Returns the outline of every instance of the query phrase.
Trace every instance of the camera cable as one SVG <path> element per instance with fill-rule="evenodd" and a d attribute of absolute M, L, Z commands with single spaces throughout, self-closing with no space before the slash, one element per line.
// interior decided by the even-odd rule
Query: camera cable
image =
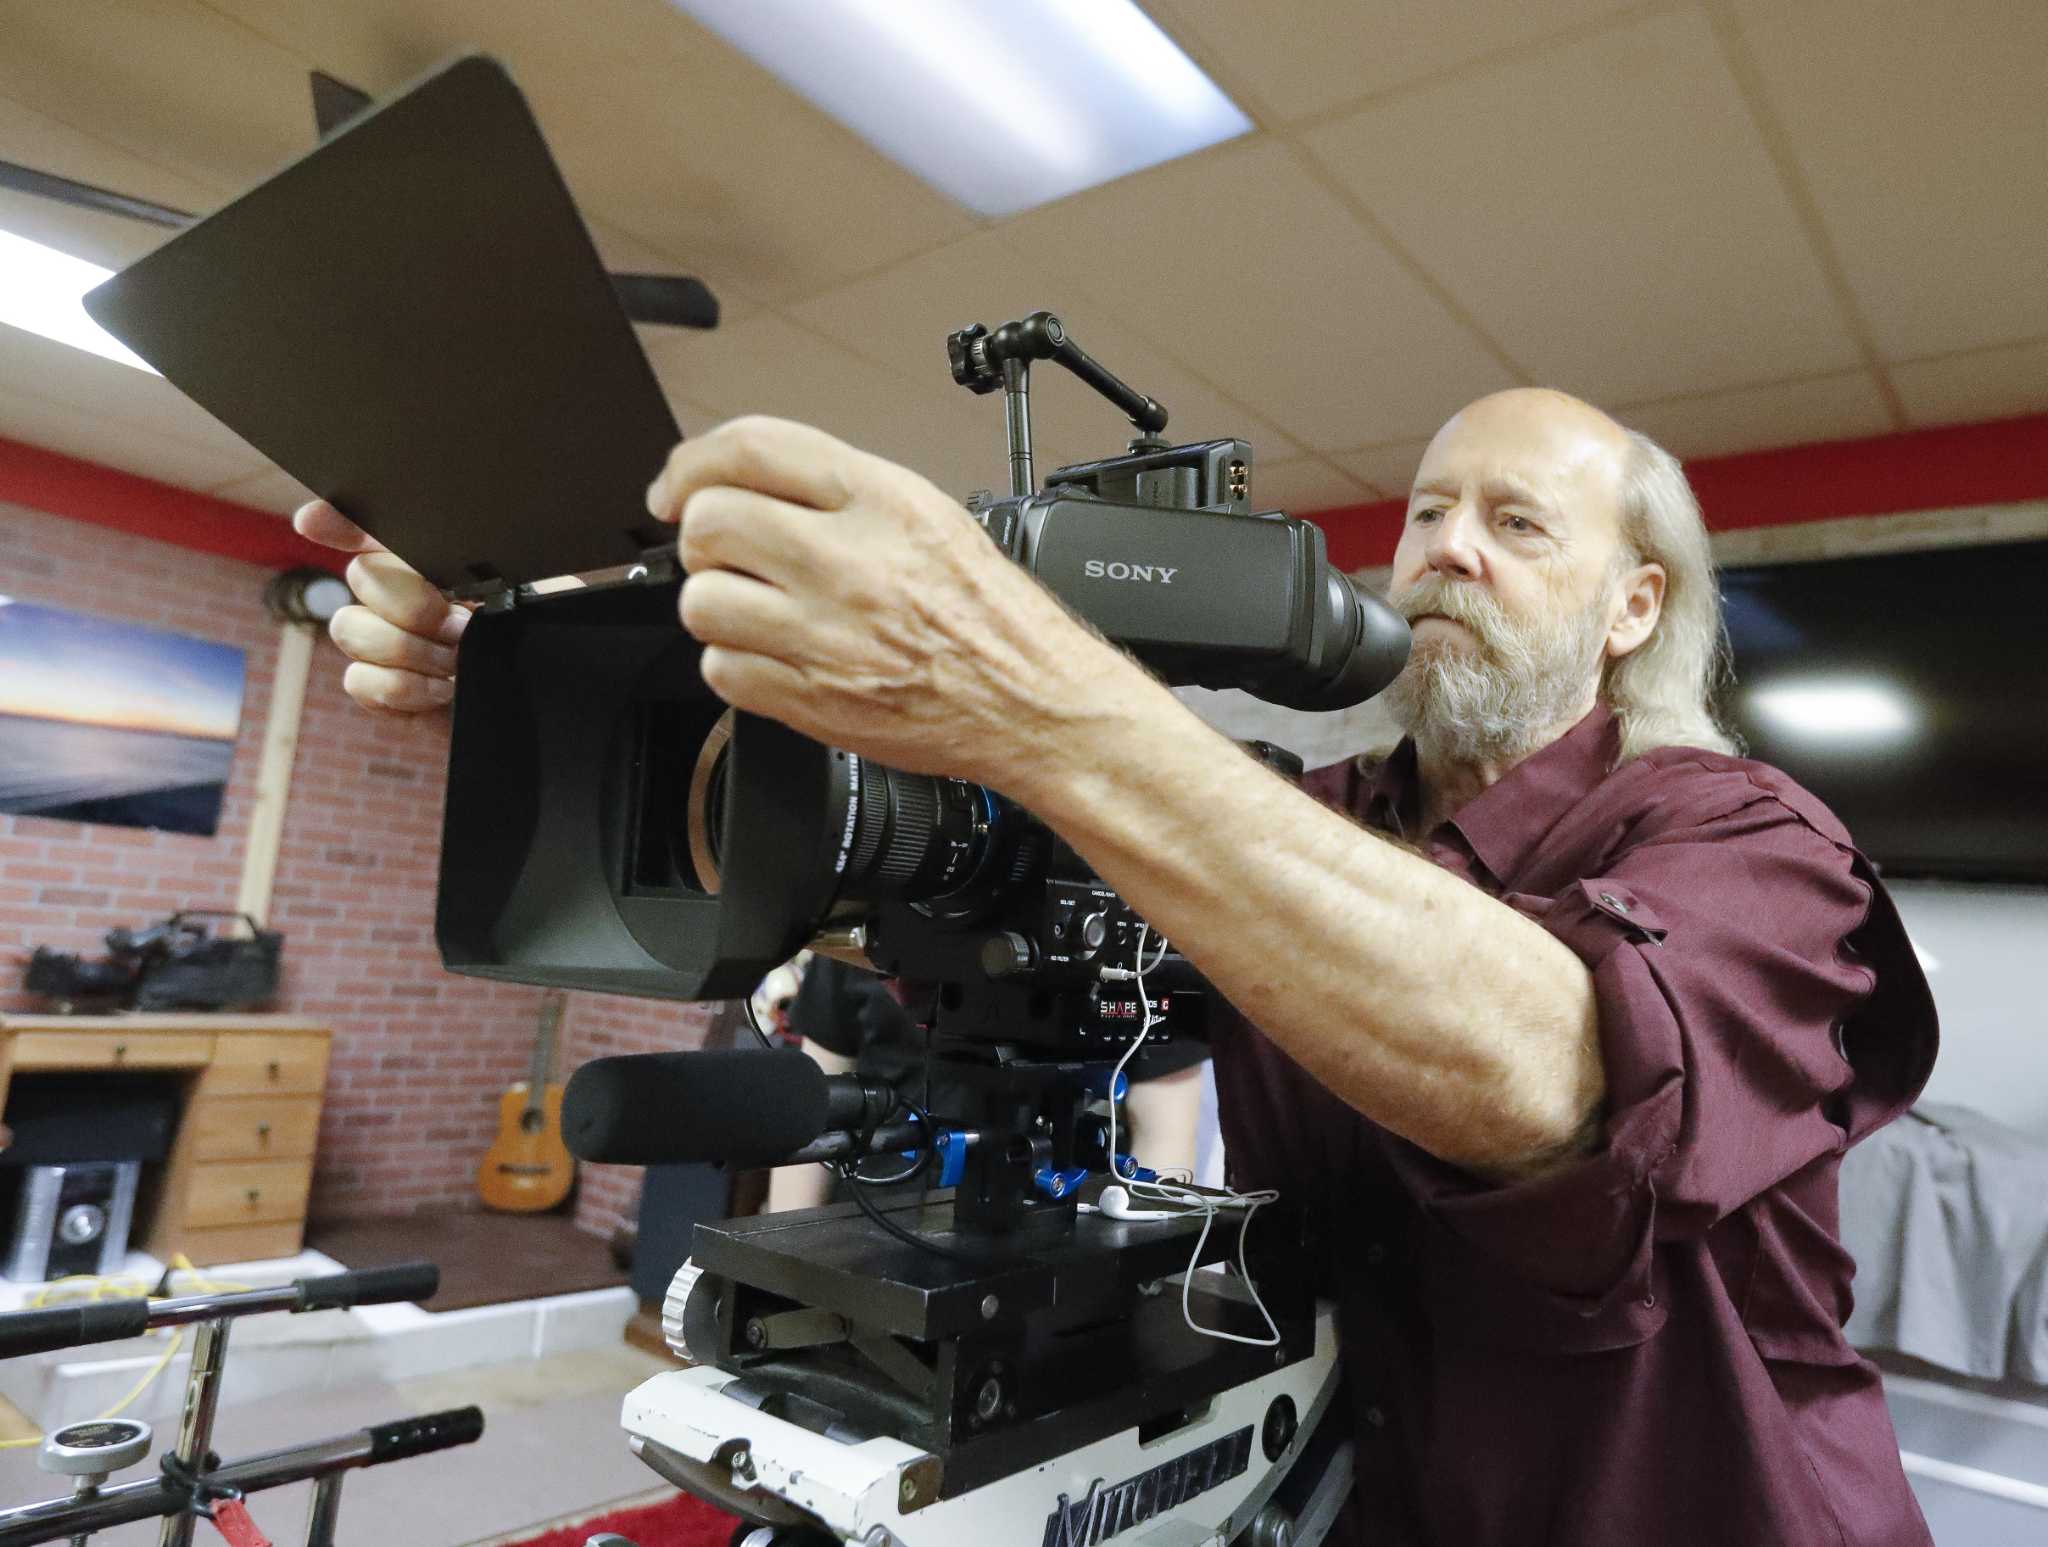
<path fill-rule="evenodd" d="M 920 1177 L 929 1166 L 934 1154 L 931 1120 L 926 1109 L 899 1095 L 897 1110 L 907 1110 L 918 1119 L 921 1137 L 917 1157 L 908 1169 L 891 1176 L 871 1178 L 859 1174 L 860 1154 L 838 1162 L 818 1161 L 823 1168 L 846 1181 L 850 1195 L 874 1224 L 896 1239 L 927 1252 L 980 1266 L 1000 1265 L 1010 1259 L 955 1248 L 910 1231 L 884 1215 L 867 1194 L 866 1188 L 900 1185 Z M 752 994 L 742 1000 L 747 1025 L 764 1050 L 775 1051 L 776 1045 L 761 1023 Z M 929 1097 L 929 1064 L 926 1060 L 927 1101 Z M 862 1137 L 872 1137 L 872 1127 Z"/>
<path fill-rule="evenodd" d="M 1182 1277 L 1181 1309 L 1188 1328 L 1205 1337 L 1257 1347 L 1278 1347 L 1283 1339 L 1249 1272 L 1247 1257 L 1248 1232 L 1259 1210 L 1280 1196 L 1271 1189 L 1242 1193 L 1230 1189 L 1220 1192 L 1194 1186 L 1191 1177 L 1178 1181 L 1162 1178 L 1145 1182 L 1134 1177 L 1123 1182 L 1132 1201 L 1161 1203 L 1179 1212 L 1201 1214 L 1203 1224 Z M 1204 1248 L 1220 1213 L 1241 1210 L 1236 1261 L 1237 1273 L 1267 1329 L 1266 1336 L 1249 1336 L 1203 1325 L 1193 1317 L 1189 1292 Z M 1109 1161 L 1112 1176 L 1117 1176 L 1116 1124 L 1117 1104 L 1115 1098 L 1117 1079 L 1140 1050 L 1157 1020 L 1144 980 L 1164 959 L 1169 944 L 1162 936 L 1149 963 L 1144 954 L 1151 938 L 1149 925 L 1141 922 L 1130 975 L 1135 981 L 1142 1018 L 1139 1031 L 1118 1061 L 1110 1082 Z"/>

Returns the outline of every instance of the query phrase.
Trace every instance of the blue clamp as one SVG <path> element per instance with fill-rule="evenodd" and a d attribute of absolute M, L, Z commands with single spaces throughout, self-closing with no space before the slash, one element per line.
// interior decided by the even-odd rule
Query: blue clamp
<path fill-rule="evenodd" d="M 932 1147 L 936 1171 L 931 1186 L 938 1188 L 952 1188 L 958 1185 L 964 1171 L 965 1160 L 973 1135 L 965 1130 L 941 1129 L 934 1136 Z M 917 1153 L 914 1149 L 900 1152 L 905 1161 L 914 1161 Z"/>
<path fill-rule="evenodd" d="M 1084 1088 L 1092 1095 L 1116 1101 L 1125 1101 L 1129 1090 L 1129 1076 L 1115 1069 L 1113 1064 L 1090 1065 L 1084 1075 Z M 1111 1080 L 1114 1073 L 1114 1087 L 1112 1091 Z"/>
<path fill-rule="evenodd" d="M 1042 1166 L 1034 1174 L 1034 1183 L 1042 1193 L 1055 1200 L 1064 1198 L 1084 1181 L 1089 1173 L 1086 1167 L 1074 1167 L 1058 1170 Z"/>
<path fill-rule="evenodd" d="M 1159 1174 L 1156 1170 L 1140 1166 L 1130 1154 L 1120 1153 L 1115 1157 L 1114 1172 L 1122 1181 L 1152 1182 L 1158 1180 Z"/>
<path fill-rule="evenodd" d="M 961 1179 L 969 1146 L 970 1135 L 963 1130 L 944 1130 L 938 1136 L 935 1144 L 938 1174 L 934 1186 L 941 1188 L 957 1187 Z"/>

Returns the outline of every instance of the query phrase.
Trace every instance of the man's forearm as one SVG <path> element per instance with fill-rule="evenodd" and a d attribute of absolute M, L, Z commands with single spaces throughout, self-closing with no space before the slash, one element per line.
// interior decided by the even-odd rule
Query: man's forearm
<path fill-rule="evenodd" d="M 1578 1145 L 1604 1092 L 1591 977 L 1577 957 L 1538 925 L 1425 860 L 1381 840 L 1260 767 L 1132 666 L 1110 714 L 1069 716 L 1059 739 L 1013 792 L 1063 836 L 1130 905 L 1165 934 L 1228 999 L 1318 1080 L 1361 1113 L 1444 1159 L 1494 1177 L 1528 1174 Z"/>

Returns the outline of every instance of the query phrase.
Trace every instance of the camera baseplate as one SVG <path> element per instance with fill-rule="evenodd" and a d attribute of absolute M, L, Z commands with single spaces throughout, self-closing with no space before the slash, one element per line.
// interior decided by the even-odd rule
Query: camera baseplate
<path fill-rule="evenodd" d="M 1157 1288 L 1186 1268 L 1199 1221 L 1122 1222 L 1095 1215 L 1047 1220 L 1004 1237 L 984 1265 L 923 1252 L 877 1232 L 855 1205 L 698 1226 L 692 1262 L 703 1274 L 684 1325 L 690 1356 L 718 1364 L 765 1390 L 800 1391 L 850 1430 L 890 1434 L 941 1459 L 946 1497 L 1198 1401 L 1313 1349 L 1312 1313 L 1306 1298 L 1270 1306 L 1284 1336 L 1279 1350 L 1201 1337 L 1182 1318 L 1179 1294 Z M 820 1311 L 843 1323 L 843 1331 L 805 1347 L 760 1350 L 749 1330 L 795 1310 Z M 987 1239 L 951 1231 L 951 1197 L 944 1192 L 883 1208 L 898 1222 L 946 1245 L 987 1245 Z M 1203 1273 L 1189 1297 L 1203 1323 L 1255 1337 L 1264 1330 L 1253 1309 Z M 1202 1260 L 1221 1261 L 1235 1248 L 1235 1229 L 1214 1230 Z M 1280 1242 L 1287 1227 L 1274 1217 L 1255 1241 Z M 1283 1293 L 1300 1278 L 1274 1273 L 1261 1281 Z"/>

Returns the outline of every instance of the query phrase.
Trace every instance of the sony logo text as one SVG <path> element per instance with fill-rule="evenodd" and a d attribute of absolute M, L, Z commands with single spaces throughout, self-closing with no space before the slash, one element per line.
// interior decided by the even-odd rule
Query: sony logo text
<path fill-rule="evenodd" d="M 1084 573 L 1087 577 L 1170 584 L 1178 571 L 1178 567 L 1095 560 L 1091 559 L 1084 562 Z"/>

